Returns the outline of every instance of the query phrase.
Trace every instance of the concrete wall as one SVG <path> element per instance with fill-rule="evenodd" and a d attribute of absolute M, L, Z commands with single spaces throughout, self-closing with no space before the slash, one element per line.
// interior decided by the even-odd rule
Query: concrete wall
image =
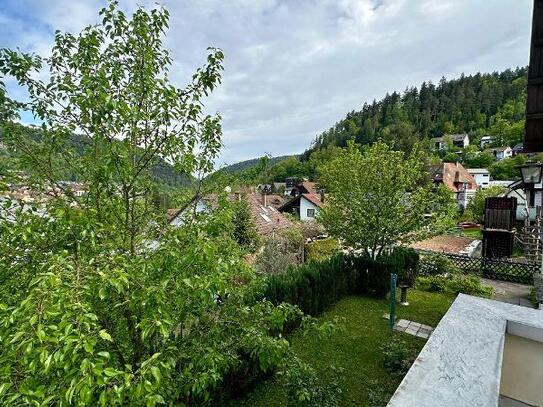
<path fill-rule="evenodd" d="M 533 340 L 524 338 L 516 335 L 506 334 L 504 348 L 501 377 L 500 393 L 505 396 L 531 405 L 543 405 L 543 343 Z"/>

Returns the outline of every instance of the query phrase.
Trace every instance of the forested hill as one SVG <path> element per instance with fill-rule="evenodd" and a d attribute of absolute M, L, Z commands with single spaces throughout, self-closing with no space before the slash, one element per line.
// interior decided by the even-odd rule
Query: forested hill
<path fill-rule="evenodd" d="M 192 183 L 192 176 L 181 173 L 164 160 L 157 158 L 153 162 L 150 168 L 150 175 L 156 182 L 164 186 L 173 187 L 189 187 Z M 26 169 L 19 164 L 17 154 L 2 148 L 0 154 L 0 175 L 3 168 L 10 168 L 24 170 Z M 72 134 L 70 142 L 74 150 L 80 154 L 82 154 L 88 144 L 88 137 L 78 134 Z M 20 129 L 33 139 L 39 142 L 40 136 L 40 128 L 33 126 L 24 126 L 20 125 Z M 73 174 L 70 173 L 69 169 L 66 169 L 65 179 L 68 180 L 76 181 Z M 0 130 L 0 144 L 4 136 Z"/>
<path fill-rule="evenodd" d="M 260 157 L 239 162 L 234 164 L 228 165 L 219 170 L 228 173 L 238 173 L 251 168 L 255 167 L 261 163 L 263 157 Z M 289 156 L 278 156 L 276 157 L 271 157 L 267 159 L 268 165 L 273 165 L 288 158 Z"/>
<path fill-rule="evenodd" d="M 504 144 L 514 145 L 522 139 L 523 120 L 525 105 L 527 77 L 527 68 L 517 68 L 489 74 L 462 75 L 459 79 L 448 80 L 444 78 L 436 85 L 430 82 L 425 82 L 419 87 L 408 88 L 402 93 L 395 92 L 385 96 L 382 100 L 364 104 L 361 110 L 348 113 L 346 117 L 318 136 L 310 148 L 303 154 L 302 159 L 307 160 L 311 152 L 333 145 L 343 147 L 349 139 L 361 144 L 369 144 L 380 138 L 393 143 L 400 149 L 408 149 L 416 140 L 425 139 L 445 134 L 466 132 L 476 137 L 486 134 L 501 137 Z"/>

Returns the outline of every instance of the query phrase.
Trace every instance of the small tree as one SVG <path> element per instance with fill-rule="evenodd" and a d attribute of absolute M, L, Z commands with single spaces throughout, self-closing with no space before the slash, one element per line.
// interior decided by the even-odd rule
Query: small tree
<path fill-rule="evenodd" d="M 399 243 L 406 243 L 417 239 L 423 231 L 426 235 L 432 229 L 433 223 L 443 225 L 445 219 L 438 217 L 430 217 L 428 221 L 426 216 L 437 203 L 431 184 L 425 179 L 426 159 L 417 147 L 408 155 L 399 151 L 394 151 L 384 143 L 379 142 L 361 151 L 352 143 L 339 156 L 324 165 L 320 170 L 321 177 L 318 182 L 326 188 L 328 196 L 319 218 L 328 231 L 341 239 L 344 244 L 354 249 L 362 249 L 366 254 L 376 257 L 387 247 Z"/>
<path fill-rule="evenodd" d="M 243 199 L 234 203 L 233 224 L 233 234 L 236 241 L 243 249 L 251 251 L 257 248 L 259 241 L 259 237 L 251 215 L 251 211 L 249 205 L 246 200 Z"/>
<path fill-rule="evenodd" d="M 478 189 L 476 193 L 469 202 L 466 207 L 466 210 L 463 216 L 467 219 L 473 220 L 479 223 L 484 223 L 484 214 L 485 202 L 486 198 L 491 197 L 495 197 L 503 195 L 505 192 L 505 188 L 498 186 L 491 186 L 484 189 Z"/>

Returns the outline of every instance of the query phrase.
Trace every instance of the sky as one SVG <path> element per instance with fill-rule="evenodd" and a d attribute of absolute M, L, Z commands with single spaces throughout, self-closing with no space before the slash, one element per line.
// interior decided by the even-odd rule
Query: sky
<path fill-rule="evenodd" d="M 195 69 L 204 63 L 208 46 L 221 47 L 225 54 L 225 68 L 222 84 L 206 102 L 207 112 L 220 113 L 223 119 L 223 149 L 217 164 L 222 165 L 270 154 L 274 156 L 299 153 L 308 148 L 316 136 L 344 117 L 347 112 L 360 109 L 364 103 L 381 98 L 388 92 L 401 91 L 410 86 L 418 86 L 424 81 L 458 77 L 462 73 L 490 72 L 527 65 L 533 0 L 165 0 L 161 3 L 170 11 L 170 28 L 166 38 L 166 46 L 171 49 L 174 61 L 170 76 L 178 86 L 186 85 Z M 56 29 L 77 33 L 85 26 L 98 22 L 98 10 L 107 3 L 99 0 L 0 0 L 0 47 L 16 48 L 48 56 Z M 138 5 L 153 7 L 154 1 L 119 0 L 120 7 L 128 13 Z M 8 90 L 14 95 L 22 94 L 13 83 L 8 82 Z M 32 117 L 24 116 L 23 122 L 32 122 Z"/>

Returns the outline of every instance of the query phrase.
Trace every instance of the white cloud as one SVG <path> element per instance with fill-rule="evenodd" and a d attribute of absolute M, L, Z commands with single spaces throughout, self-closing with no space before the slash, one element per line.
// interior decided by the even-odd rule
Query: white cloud
<path fill-rule="evenodd" d="M 222 113 L 225 146 L 221 161 L 233 162 L 262 155 L 265 151 L 275 155 L 302 152 L 316 136 L 351 110 L 360 108 L 363 102 L 382 97 L 387 91 L 401 90 L 426 80 L 437 80 L 442 76 L 458 76 L 461 72 L 492 71 L 527 64 L 532 0 L 373 0 L 229 0 L 163 0 L 170 11 L 171 19 L 167 42 L 176 62 L 172 68 L 172 76 L 181 85 L 185 84 L 196 67 L 205 62 L 205 48 L 210 45 L 222 47 L 226 56 L 223 83 L 208 101 L 208 111 Z M 95 0 L 4 0 L 0 6 L 0 37 L 6 46 L 33 49 L 42 53 L 51 46 L 54 28 L 77 31 L 85 25 L 98 21 L 97 10 L 106 2 Z M 141 3 L 152 7 L 154 1 L 119 1 L 128 12 Z"/>

